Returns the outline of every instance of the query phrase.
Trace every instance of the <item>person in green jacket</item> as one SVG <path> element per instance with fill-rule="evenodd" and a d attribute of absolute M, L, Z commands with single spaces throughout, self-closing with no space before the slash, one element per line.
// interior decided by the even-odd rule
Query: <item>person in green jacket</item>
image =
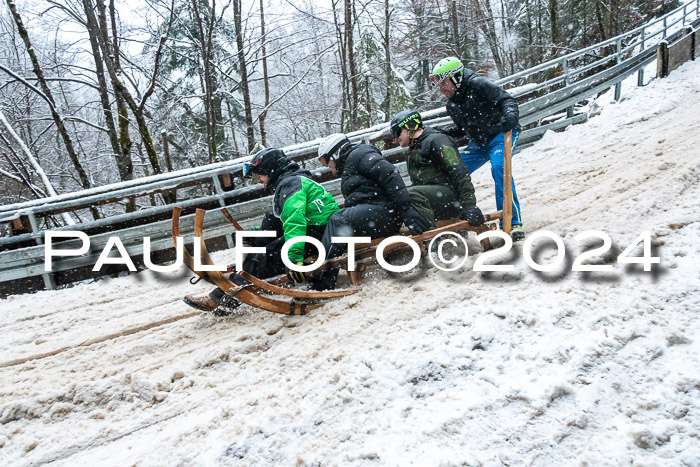
<path fill-rule="evenodd" d="M 308 236 L 321 240 L 329 217 L 340 209 L 330 193 L 322 186 L 311 179 L 311 173 L 307 170 L 301 169 L 297 163 L 288 159 L 282 150 L 274 148 L 267 148 L 256 154 L 244 167 L 244 176 L 254 175 L 268 194 L 272 194 L 272 212 L 264 216 L 261 230 L 275 230 L 278 235 L 275 239 L 254 237 L 254 246 L 264 246 L 267 252 L 248 254 L 243 262 L 243 270 L 259 278 L 268 278 L 286 272 L 293 283 L 301 283 L 307 279 L 303 273 L 286 268 L 282 262 L 281 251 L 286 241 L 299 236 Z M 240 303 L 217 288 L 207 296 L 197 297 L 189 295 L 184 298 L 186 304 L 203 311 L 218 311 L 224 315 Z M 324 274 L 325 270 L 310 279 L 311 289 L 323 290 L 335 286 L 335 275 Z M 297 242 L 288 250 L 288 258 L 291 263 L 302 264 L 305 256 L 305 243 Z M 235 272 L 230 279 L 239 284 L 245 283 Z M 331 245 L 323 244 L 327 252 Z"/>
<path fill-rule="evenodd" d="M 436 221 L 458 217 L 473 226 L 481 226 L 484 221 L 483 214 L 476 204 L 475 191 L 469 175 L 459 155 L 458 146 L 452 138 L 438 129 L 424 126 L 420 113 L 414 110 L 404 110 L 395 115 L 390 124 L 391 135 L 401 147 L 410 148 L 407 158 L 407 168 L 412 185 L 408 189 L 412 205 L 422 216 L 430 222 L 430 229 L 434 229 Z"/>

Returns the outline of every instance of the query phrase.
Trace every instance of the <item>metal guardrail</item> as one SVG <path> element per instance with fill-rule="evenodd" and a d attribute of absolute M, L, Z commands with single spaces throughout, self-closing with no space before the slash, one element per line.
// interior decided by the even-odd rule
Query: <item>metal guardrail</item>
<path fill-rule="evenodd" d="M 643 83 L 643 68 L 656 59 L 656 45 L 662 41 L 674 41 L 681 37 L 682 30 L 670 35 L 667 31 L 678 23 L 691 24 L 690 17 L 694 14 L 693 25 L 699 22 L 700 0 L 687 3 L 656 21 L 600 43 L 536 66 L 498 81 L 503 86 L 514 85 L 543 71 L 558 69 L 558 76 L 542 82 L 508 89 L 515 96 L 534 96 L 520 105 L 521 122 L 523 126 L 540 121 L 544 117 L 567 110 L 567 118 L 555 123 L 523 131 L 520 138 L 521 142 L 540 136 L 549 129 L 556 129 L 586 120 L 586 114 L 573 115 L 573 104 L 612 86 L 616 86 L 615 97 L 619 98 L 621 82 L 635 72 L 639 74 L 638 84 Z M 53 280 L 44 270 L 43 231 L 38 228 L 37 216 L 59 213 L 114 200 L 174 189 L 195 184 L 214 183 L 215 194 L 178 202 L 181 207 L 192 207 L 216 201 L 224 207 L 226 200 L 260 190 L 257 185 L 226 191 L 222 189 L 218 176 L 240 171 L 248 156 L 233 160 L 134 180 L 22 203 L 0 206 L 0 223 L 24 216 L 29 216 L 33 232 L 12 237 L 0 238 L 0 247 L 10 250 L 0 252 L 0 283 L 41 275 L 47 288 L 54 288 Z M 151 252 L 172 248 L 168 219 L 148 224 L 91 236 L 91 246 L 100 252 L 110 236 L 119 236 L 131 257 L 143 254 L 142 237 L 152 236 Z M 91 222 L 62 227 L 52 230 L 87 230 L 171 212 L 173 205 L 162 205 L 132 213 L 122 214 Z M 269 198 L 260 198 L 227 207 L 244 227 L 253 226 L 270 204 Z M 352 141 L 375 141 L 389 136 L 388 122 L 348 134 Z M 282 148 L 289 157 L 305 160 L 315 157 L 321 139 Z M 54 271 L 64 271 L 95 264 L 99 253 L 54 261 Z M 210 216 L 205 224 L 209 238 L 224 236 L 230 241 L 231 228 L 221 216 Z M 427 124 L 434 126 L 443 126 L 452 123 L 443 107 L 422 113 Z M 323 183 L 336 196 L 340 196 L 339 179 Z M 190 216 L 182 216 L 183 235 L 192 234 Z M 571 69 L 569 64 L 590 56 L 594 56 L 593 62 Z M 614 53 L 600 57 L 590 54 L 614 46 Z M 29 241 L 37 242 L 37 246 L 15 249 L 11 247 Z M 383 152 L 388 156 L 405 152 L 404 148 L 392 148 Z M 608 65 L 603 71 L 589 75 L 594 68 Z M 321 176 L 327 169 L 314 170 Z M 398 166 L 405 175 L 405 163 Z M 654 32 L 654 26 L 660 24 L 664 26 Z M 67 248 L 71 242 L 62 242 Z"/>

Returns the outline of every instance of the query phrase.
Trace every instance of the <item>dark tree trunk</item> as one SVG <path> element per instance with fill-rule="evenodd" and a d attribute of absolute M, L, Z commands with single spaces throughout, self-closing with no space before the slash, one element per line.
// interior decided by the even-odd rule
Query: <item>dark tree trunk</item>
<path fill-rule="evenodd" d="M 237 49 L 237 54 L 241 77 L 241 91 L 243 95 L 245 116 L 247 140 L 248 145 L 247 152 L 251 151 L 255 144 L 255 137 L 253 123 L 251 102 L 250 99 L 247 66 L 244 50 L 242 21 L 241 4 L 241 0 L 232 0 L 234 15 L 234 25 L 236 37 Z"/>
<path fill-rule="evenodd" d="M 128 147 L 124 148 L 120 143 L 120 138 L 116 128 L 109 95 L 103 62 L 102 54 L 99 47 L 99 38 L 100 33 L 94 12 L 91 0 L 83 0 L 83 5 L 86 15 L 87 28 L 91 47 L 95 63 L 99 89 L 100 98 L 107 127 L 110 143 L 112 147 L 120 179 L 124 181 L 133 179 L 133 164 L 130 155 L 130 140 Z M 129 205 L 126 210 L 129 211 Z"/>
<path fill-rule="evenodd" d="M 207 139 L 207 143 L 209 164 L 217 160 L 217 151 L 216 130 L 217 116 L 214 110 L 214 82 L 212 66 L 212 38 L 214 22 L 215 0 L 212 2 L 210 19 L 205 26 L 203 18 L 207 12 L 200 12 L 198 4 L 200 0 L 192 0 L 191 2 L 194 22 L 197 27 L 198 33 L 199 45 L 201 53 L 203 66 L 202 79 L 204 94 L 204 103 L 206 119 Z"/>
<path fill-rule="evenodd" d="M 551 43 L 555 46 L 552 51 L 553 56 L 556 54 L 557 48 L 560 44 L 559 26 L 558 15 L 558 0 L 549 0 L 550 30 L 551 28 Z"/>
<path fill-rule="evenodd" d="M 269 104 L 270 98 L 269 79 L 267 61 L 267 55 L 265 26 L 264 7 L 264 0 L 260 0 L 261 37 L 262 45 L 261 52 L 262 50 L 262 56 L 263 74 L 265 98 L 263 111 L 259 114 L 259 122 L 261 138 L 261 142 L 263 146 L 267 146 L 265 123 L 265 119 L 267 114 L 267 107 Z"/>
<path fill-rule="evenodd" d="M 107 33 L 106 10 L 103 0 L 97 0 L 98 17 L 100 26 L 102 30 L 102 34 L 99 41 L 101 50 L 105 59 L 105 63 L 111 79 L 115 93 L 120 94 L 134 115 L 147 156 L 155 174 L 162 173 L 154 143 L 144 116 L 142 106 L 136 103 L 133 97 L 129 91 L 119 78 L 120 72 L 115 61 L 118 56 L 117 51 L 110 51 L 110 45 Z M 156 61 L 154 75 L 157 70 L 158 64 Z M 141 104 L 145 103 L 144 99 Z"/>
<path fill-rule="evenodd" d="M 347 62 L 347 50 L 346 43 L 343 32 L 340 25 L 336 7 L 337 7 L 337 0 L 333 0 L 333 8 L 334 22 L 336 29 L 336 33 L 338 44 L 338 51 L 340 59 L 341 71 L 342 106 L 340 124 L 340 131 L 346 131 L 348 128 L 348 120 L 350 116 L 350 103 L 351 101 Z"/>
<path fill-rule="evenodd" d="M 127 104 L 123 96 L 119 93 L 115 91 L 115 99 L 117 107 L 119 132 L 119 143 L 122 154 L 127 154 L 131 162 L 131 154 L 132 142 L 129 131 L 129 113 Z M 112 32 L 112 53 L 116 71 L 121 74 L 121 67 L 119 53 L 119 45 L 116 22 L 116 18 L 114 0 L 110 0 L 110 17 Z M 109 38 L 107 32 L 105 23 L 105 41 L 109 44 Z M 114 88 L 114 82 L 112 87 Z"/>
<path fill-rule="evenodd" d="M 391 111 L 391 85 L 393 75 L 391 65 L 390 29 L 391 13 L 389 6 L 389 0 L 385 0 L 384 10 L 385 10 L 384 40 L 385 62 L 385 69 L 386 91 L 384 105 L 385 120 L 388 120 L 392 118 Z"/>
<path fill-rule="evenodd" d="M 28 33 L 16 8 L 14 1 L 6 0 L 12 15 L 20 36 L 24 43 L 28 54 L 32 63 L 33 71 L 37 78 L 39 85 L 49 104 L 51 114 L 66 148 L 69 157 L 78 175 L 82 187 L 86 189 L 91 187 L 91 183 L 80 161 L 76 152 L 71 138 L 65 126 L 62 115 L 58 112 L 53 95 L 48 85 L 29 37 Z M 97 211 L 93 209 L 93 216 L 99 217 Z"/>
<path fill-rule="evenodd" d="M 601 4 L 600 0 L 595 0 L 595 11 L 599 29 L 601 35 L 602 41 L 606 41 L 608 36 L 606 31 L 604 18 L 601 9 Z"/>
<path fill-rule="evenodd" d="M 453 45 L 456 57 L 462 58 L 462 54 L 461 37 L 459 31 L 459 27 L 457 11 L 457 4 L 456 0 L 449 0 L 449 14 L 452 31 Z"/>
<path fill-rule="evenodd" d="M 349 75 L 352 93 L 351 114 L 351 129 L 353 130 L 357 129 L 358 92 L 357 75 L 354 53 L 353 28 L 352 0 L 345 0 L 345 33 L 347 48 L 347 52 L 349 68 Z"/>

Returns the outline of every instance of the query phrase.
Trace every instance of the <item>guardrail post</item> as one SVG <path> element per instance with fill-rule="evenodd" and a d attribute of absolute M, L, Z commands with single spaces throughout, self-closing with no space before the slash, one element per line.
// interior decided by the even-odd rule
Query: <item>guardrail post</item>
<path fill-rule="evenodd" d="M 638 76 L 637 85 L 639 86 L 643 86 L 644 84 L 644 67 L 641 67 L 638 72 Z M 645 28 L 643 27 L 641 31 L 641 38 L 640 53 L 645 50 Z"/>
<path fill-rule="evenodd" d="M 41 235 L 38 225 L 36 217 L 33 211 L 26 212 L 31 226 L 32 232 L 36 235 L 35 240 L 38 245 L 43 245 L 43 241 Z M 46 289 L 50 290 L 54 290 L 56 287 L 55 281 L 52 273 L 43 273 L 42 276 Z"/>
<path fill-rule="evenodd" d="M 622 59 L 621 54 L 621 38 L 616 39 L 616 61 L 618 64 L 621 63 Z M 614 98 L 616 101 L 620 99 L 621 93 L 621 81 L 617 83 L 616 82 L 615 87 Z"/>
<path fill-rule="evenodd" d="M 687 10 L 687 4 L 683 6 L 683 12 L 682 25 L 685 26 L 686 22 Z"/>
<path fill-rule="evenodd" d="M 663 28 L 662 39 L 666 39 L 667 35 L 667 17 L 666 15 L 663 19 Z"/>
<path fill-rule="evenodd" d="M 665 78 L 668 74 L 669 56 L 668 47 L 668 43 L 665 41 L 663 41 L 658 44 L 657 49 L 657 77 L 661 78 Z"/>
<path fill-rule="evenodd" d="M 224 193 L 221 184 L 219 180 L 218 175 L 213 175 L 212 180 L 215 188 L 215 192 L 219 195 L 219 202 L 220 206 L 225 207 L 225 201 L 221 195 L 225 194 Z M 234 248 L 234 244 L 233 239 L 231 235 L 225 235 L 226 239 L 227 245 L 229 249 Z"/>
<path fill-rule="evenodd" d="M 564 72 L 565 78 L 565 86 L 569 86 L 570 84 L 570 76 L 568 64 L 568 60 L 564 59 L 562 63 L 562 67 Z M 574 105 L 567 107 L 566 112 L 567 110 L 567 118 L 569 118 L 573 117 L 574 113 Z"/>

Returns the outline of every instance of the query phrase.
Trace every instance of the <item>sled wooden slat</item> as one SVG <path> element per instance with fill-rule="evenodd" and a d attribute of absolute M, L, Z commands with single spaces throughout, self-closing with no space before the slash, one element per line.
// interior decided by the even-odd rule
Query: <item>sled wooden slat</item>
<path fill-rule="evenodd" d="M 269 283 L 250 274 L 244 271 L 238 273 L 242 278 L 250 282 L 254 285 L 260 288 L 276 294 L 299 298 L 317 299 L 334 298 L 339 298 L 357 293 L 357 290 L 325 291 L 319 291 L 315 292 L 311 291 L 301 291 L 282 287 Z"/>
<path fill-rule="evenodd" d="M 208 277 L 222 290 L 227 293 L 235 291 L 232 295 L 237 299 L 246 304 L 273 312 L 282 314 L 293 315 L 303 315 L 310 311 L 323 305 L 321 304 L 310 304 L 277 300 L 258 295 L 252 291 L 241 287 L 235 284 L 228 279 L 219 271 L 207 271 Z M 195 215 L 195 237 L 199 237 L 202 259 L 202 264 L 213 265 L 214 264 L 206 248 L 203 233 L 203 222 L 205 211 L 198 208 Z"/>
<path fill-rule="evenodd" d="M 237 231 L 242 231 L 244 230 L 241 226 L 233 217 L 226 208 L 222 208 L 221 211 L 226 219 L 230 222 Z"/>
<path fill-rule="evenodd" d="M 203 279 L 212 284 L 215 285 L 213 281 L 209 277 L 206 271 L 196 271 L 194 263 L 194 259 L 190 254 L 185 246 L 183 240 L 183 262 L 187 265 L 190 270 Z M 171 231 L 174 247 L 177 248 L 177 243 L 176 238 L 180 236 L 179 220 L 182 210 L 178 205 L 173 208 L 173 213 L 171 223 Z"/>
<path fill-rule="evenodd" d="M 502 230 L 507 234 L 511 234 L 511 226 L 513 210 L 513 199 L 512 174 L 511 159 L 512 161 L 512 131 L 507 131 L 504 136 L 504 170 L 503 191 Z"/>

